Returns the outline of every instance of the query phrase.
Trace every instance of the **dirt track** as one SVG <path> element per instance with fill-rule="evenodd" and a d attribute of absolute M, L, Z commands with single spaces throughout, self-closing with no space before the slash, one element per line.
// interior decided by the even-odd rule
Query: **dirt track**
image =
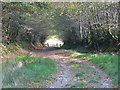
<path fill-rule="evenodd" d="M 112 86 L 113 88 L 112 81 L 105 72 L 98 67 L 94 64 L 85 60 L 84 60 L 81 58 L 74 58 L 70 56 L 69 55 L 70 51 L 64 50 L 55 50 L 51 48 L 47 49 L 48 48 L 40 49 L 38 48 L 37 50 L 30 52 L 30 53 L 34 55 L 38 55 L 43 57 L 46 58 L 50 58 L 56 61 L 57 63 L 57 71 L 56 75 L 54 75 L 52 76 L 56 79 L 53 82 L 48 85 L 48 88 L 68 88 L 72 86 L 75 86 L 75 83 L 79 83 L 81 81 L 85 83 L 86 84 L 82 87 L 80 88 L 112 88 Z M 82 69 L 78 71 L 71 70 L 74 69 L 70 66 L 69 65 L 70 62 L 74 62 L 73 61 L 77 63 L 82 63 L 81 67 Z M 82 72 L 80 71 L 84 71 L 83 77 L 84 76 L 85 78 L 85 79 L 82 77 L 78 78 L 75 77 L 75 73 L 78 72 Z M 99 81 L 97 83 L 95 82 L 91 82 L 90 84 L 91 77 Z"/>

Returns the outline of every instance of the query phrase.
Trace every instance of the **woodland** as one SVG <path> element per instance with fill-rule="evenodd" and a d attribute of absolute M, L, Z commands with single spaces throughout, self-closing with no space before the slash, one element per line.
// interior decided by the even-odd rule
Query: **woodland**
<path fill-rule="evenodd" d="M 24 88 L 28 87 L 37 88 L 50 88 L 51 85 L 56 88 L 66 88 L 64 87 L 71 88 L 105 88 L 118 87 L 118 81 L 119 83 L 118 74 L 118 64 L 119 64 L 118 60 L 120 43 L 119 39 L 120 35 L 120 2 L 2 2 L 2 42 L 0 45 L 2 48 L 2 53 L 1 58 L 2 56 L 3 79 L 2 84 L 3 82 L 3 88 L 19 88 L 23 87 Z M 104 71 L 108 74 L 108 77 L 112 78 L 112 86 L 109 79 L 106 85 L 98 78 L 98 74 L 96 74 L 95 79 L 86 77 L 90 73 L 94 77 L 93 73 L 96 70 L 89 69 L 92 65 L 88 62 L 96 64 L 96 66 Z M 53 36 L 65 43 L 59 47 L 50 46 L 46 46 L 45 42 Z M 63 86 L 60 85 L 59 81 L 52 80 L 57 78 L 55 73 L 59 74 L 58 71 L 62 73 L 61 67 L 64 70 L 69 70 L 67 71 L 62 71 L 71 75 L 70 77 L 68 74 L 63 74 Z M 76 80 L 77 77 L 77 81 L 69 83 L 64 81 L 64 76 L 69 77 L 67 80 L 72 79 Z M 75 61 L 73 60 L 71 61 L 72 58 L 80 58 L 81 62 L 87 59 L 86 63 L 80 64 L 79 60 Z M 103 71 L 99 70 L 101 77 L 106 78 L 105 74 L 101 74 Z M 69 60 L 65 59 L 65 56 L 69 57 L 70 56 Z M 67 64 L 62 61 L 64 58 Z M 52 55 L 57 55 L 53 59 Z M 99 86 L 101 82 L 104 86 Z M 70 74 L 71 70 L 74 73 Z M 88 72 L 84 72 L 85 69 Z M 60 57 L 61 54 L 63 58 Z M 46 85 L 46 80 L 48 81 Z M 57 67 L 60 68 L 57 70 Z M 94 85 L 89 84 L 93 83 Z M 61 59 L 60 61 L 57 59 Z M 60 64 L 61 68 L 59 66 Z M 49 83 L 52 82 L 52 84 Z"/>

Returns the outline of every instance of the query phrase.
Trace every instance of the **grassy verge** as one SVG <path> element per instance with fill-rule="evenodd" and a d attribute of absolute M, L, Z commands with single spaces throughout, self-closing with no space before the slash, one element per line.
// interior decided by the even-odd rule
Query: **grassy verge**
<path fill-rule="evenodd" d="M 3 72 L 3 88 L 19 88 L 28 87 L 26 88 L 33 87 L 45 87 L 46 83 L 45 85 L 45 80 L 49 80 L 49 76 L 54 72 L 56 71 L 56 63 L 52 60 L 48 58 L 43 58 L 36 56 L 14 56 L 14 57 L 8 60 L 4 60 L 2 64 Z"/>
<path fill-rule="evenodd" d="M 114 83 L 116 84 L 114 85 L 118 85 L 118 58 L 117 54 L 106 54 L 108 53 L 104 54 L 100 53 L 96 54 L 86 53 L 72 53 L 71 56 L 76 57 L 80 57 L 90 61 L 90 62 L 94 63 L 104 70 L 107 71 L 105 72 L 109 74 L 108 75 L 112 78 Z"/>

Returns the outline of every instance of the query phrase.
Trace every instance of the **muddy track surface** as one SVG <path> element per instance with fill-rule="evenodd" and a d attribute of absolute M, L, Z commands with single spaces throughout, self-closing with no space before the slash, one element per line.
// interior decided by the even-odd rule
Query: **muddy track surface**
<path fill-rule="evenodd" d="M 54 81 L 53 79 L 52 83 L 48 84 L 47 88 L 112 88 L 114 87 L 112 83 L 112 81 L 105 72 L 98 67 L 96 65 L 81 58 L 74 58 L 70 56 L 69 55 L 70 51 L 66 50 L 55 50 L 51 49 L 47 50 L 48 49 L 43 50 L 39 50 L 39 49 L 35 51 L 30 52 L 32 53 L 30 54 L 42 56 L 46 58 L 50 58 L 56 61 L 57 63 L 57 70 L 56 74 L 55 74 L 51 77 L 49 78 L 53 78 L 54 76 Z"/>

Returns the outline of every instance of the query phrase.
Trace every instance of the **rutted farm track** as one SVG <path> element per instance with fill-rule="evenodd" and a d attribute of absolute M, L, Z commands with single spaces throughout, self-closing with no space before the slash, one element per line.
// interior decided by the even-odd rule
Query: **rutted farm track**
<path fill-rule="evenodd" d="M 57 70 L 56 74 L 53 75 L 49 78 L 54 78 L 54 80 L 50 81 L 48 81 L 48 86 L 46 87 L 51 88 L 110 88 L 114 87 L 112 83 L 112 81 L 105 72 L 98 67 L 96 65 L 81 58 L 74 58 L 70 56 L 69 55 L 70 51 L 66 50 L 41 50 L 39 49 L 35 51 L 30 52 L 32 53 L 30 54 L 42 56 L 46 58 L 50 58 L 56 61 L 57 63 Z"/>

